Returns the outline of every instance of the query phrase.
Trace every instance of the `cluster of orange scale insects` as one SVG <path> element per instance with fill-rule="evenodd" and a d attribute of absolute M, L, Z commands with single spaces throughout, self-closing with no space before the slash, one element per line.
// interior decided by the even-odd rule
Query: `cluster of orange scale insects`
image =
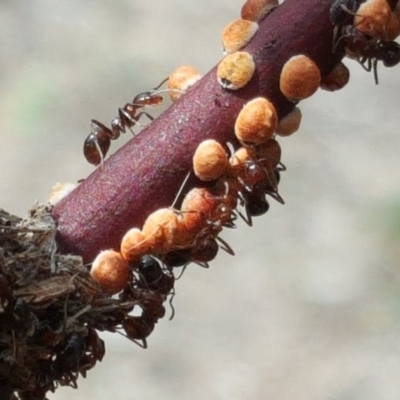
<path fill-rule="evenodd" d="M 173 296 L 175 279 L 173 271 L 175 267 L 186 267 L 191 261 L 207 268 L 209 262 L 215 258 L 220 248 L 233 255 L 233 250 L 219 235 L 224 227 L 235 228 L 235 221 L 240 214 L 251 226 L 253 217 L 266 213 L 270 207 L 265 195 L 284 203 L 277 190 L 281 170 L 285 169 L 280 162 L 281 150 L 278 142 L 274 138 L 254 148 L 246 147 L 240 148 L 234 153 L 224 174 L 210 187 L 198 187 L 191 190 L 185 195 L 180 210 L 171 208 L 160 209 L 149 215 L 142 228 L 132 228 L 127 232 L 122 240 L 119 252 L 111 250 L 101 252 L 92 264 L 91 275 L 109 295 L 119 294 L 121 300 L 137 302 L 141 310 L 140 316 L 126 316 L 117 330 L 141 346 L 146 347 L 146 339 L 152 331 L 156 322 L 165 315 L 164 303 L 169 296 Z M 243 212 L 239 211 L 237 207 L 243 207 Z"/>
<path fill-rule="evenodd" d="M 107 294 L 119 296 L 122 301 L 134 301 L 141 310 L 140 315 L 127 315 L 115 329 L 143 347 L 148 346 L 146 341 L 157 321 L 165 315 L 164 301 L 173 298 L 175 278 L 173 271 L 175 267 L 186 267 L 191 261 L 205 267 L 215 258 L 220 248 L 233 255 L 233 250 L 219 235 L 224 227 L 233 228 L 239 215 L 251 226 L 253 217 L 265 214 L 269 208 L 268 196 L 283 204 L 283 200 L 278 191 L 280 172 L 286 169 L 281 162 L 281 149 L 275 135 L 288 136 L 298 130 L 301 120 L 301 111 L 296 107 L 279 121 L 274 105 L 267 98 L 259 97 L 246 103 L 236 119 L 235 134 L 242 147 L 228 151 L 230 146 L 209 139 L 199 144 L 193 158 L 193 173 L 208 184 L 192 189 L 186 193 L 179 210 L 173 206 L 157 210 L 148 216 L 143 226 L 130 229 L 122 239 L 119 251 L 109 250 L 101 252 L 92 264 L 91 274 Z M 233 22 L 223 31 L 223 43 L 228 56 L 223 59 L 217 72 L 217 78 L 224 90 L 236 90 L 246 85 L 256 67 L 250 53 L 237 51 L 251 40 L 252 35 L 256 33 L 255 25 L 242 22 L 246 20 L 258 23 L 279 4 L 276 0 L 248 0 L 242 8 L 240 22 Z M 320 87 L 332 91 L 344 87 L 350 77 L 347 69 L 341 62 L 326 76 L 322 78 L 318 67 L 310 58 L 303 55 L 295 55 L 286 62 L 281 72 L 280 83 L 281 92 L 295 103 L 310 96 Z M 163 100 L 156 90 L 139 95 L 129 104 L 119 111 L 119 117 L 109 130 L 95 120 L 94 130 L 88 138 L 90 151 L 86 155 L 89 161 L 97 164 L 101 163 L 108 149 L 110 140 L 115 138 L 127 128 L 131 128 L 145 112 L 136 112 L 149 105 L 158 104 Z M 168 79 L 168 87 L 175 95 L 170 96 L 173 101 L 193 86 L 201 77 L 193 67 L 184 66 L 175 70 Z M 337 0 L 332 7 L 331 18 L 340 18 L 334 22 L 340 29 L 340 33 L 347 32 L 349 14 L 353 16 L 354 4 L 361 0 Z M 383 44 L 383 39 L 379 38 L 374 42 Z M 349 38 L 345 37 L 345 44 L 349 45 Z M 383 59 L 376 55 L 369 58 Z M 105 134 L 105 146 L 101 141 Z M 369 0 L 379 2 L 386 0 Z"/>

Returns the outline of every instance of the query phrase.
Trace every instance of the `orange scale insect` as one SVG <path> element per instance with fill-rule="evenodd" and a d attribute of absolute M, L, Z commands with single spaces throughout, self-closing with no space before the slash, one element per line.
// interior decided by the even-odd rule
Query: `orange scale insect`
<path fill-rule="evenodd" d="M 171 208 L 163 208 L 158 210 L 157 210 L 148 216 L 143 226 L 142 231 L 152 253 L 157 254 L 163 254 L 175 249 L 189 245 L 190 237 L 187 232 L 187 229 L 184 223 L 184 219 L 182 215 Z"/>
<path fill-rule="evenodd" d="M 243 6 L 241 10 L 241 17 L 246 20 L 259 22 L 263 19 L 272 11 L 276 8 L 279 4 L 278 0 L 247 0 Z"/>
<path fill-rule="evenodd" d="M 385 40 L 392 40 L 396 38 L 399 33 L 399 24 L 396 24 L 396 18 L 390 6 L 386 0 L 369 0 L 360 4 L 354 17 L 354 25 L 359 31 L 376 39 Z"/>
<path fill-rule="evenodd" d="M 225 57 L 219 64 L 217 68 L 217 79 L 219 83 L 224 89 L 233 90 L 237 90 L 244 87 L 252 78 L 255 72 L 256 66 L 253 58 L 250 53 L 243 51 L 237 51 Z"/>
<path fill-rule="evenodd" d="M 267 99 L 262 97 L 258 97 L 246 103 L 236 118 L 234 130 L 235 130 L 235 135 L 240 142 L 245 145 L 255 145 L 263 143 L 272 137 L 277 128 L 278 118 L 276 110 L 273 104 Z"/>
<path fill-rule="evenodd" d="M 321 89 L 333 92 L 334 91 L 339 90 L 345 87 L 349 81 L 350 77 L 350 73 L 348 68 L 341 62 L 338 62 L 334 67 L 328 74 L 322 77 L 320 85 Z"/>
<path fill-rule="evenodd" d="M 256 22 L 240 18 L 233 21 L 227 25 L 224 29 L 222 33 L 222 37 L 223 53 L 228 54 L 232 53 L 241 49 L 249 43 L 257 31 L 258 29 L 258 23 Z"/>
<path fill-rule="evenodd" d="M 294 133 L 299 129 L 302 117 L 302 115 L 301 111 L 298 107 L 294 107 L 294 109 L 288 114 L 280 120 L 277 127 L 277 132 L 276 130 L 277 135 L 285 137 L 292 135 Z"/>
<path fill-rule="evenodd" d="M 200 143 L 197 148 L 193 157 L 193 169 L 195 174 L 200 180 L 207 181 L 215 180 L 224 174 L 228 166 L 228 157 L 224 148 L 220 143 L 212 139 L 208 139 Z"/>
<path fill-rule="evenodd" d="M 120 249 L 121 254 L 126 261 L 130 263 L 131 267 L 136 263 L 139 262 L 142 256 L 150 252 L 151 249 L 150 244 L 141 230 L 137 228 L 132 228 L 125 234 L 121 242 Z"/>
<path fill-rule="evenodd" d="M 280 91 L 289 99 L 295 101 L 302 100 L 311 96 L 318 90 L 321 80 L 321 74 L 319 69 L 315 62 L 305 55 L 296 55 L 289 59 L 283 66 L 280 77 Z"/>
<path fill-rule="evenodd" d="M 130 280 L 132 275 L 131 270 L 121 254 L 113 250 L 107 250 L 99 253 L 93 262 L 90 272 L 92 277 L 99 285 L 105 293 L 112 295 L 118 293 L 123 290 Z"/>
<path fill-rule="evenodd" d="M 188 66 L 181 66 L 174 70 L 169 77 L 167 83 L 167 87 L 169 91 L 169 96 L 172 101 L 175 101 L 179 98 L 185 93 L 200 80 L 202 76 L 199 73 L 195 68 Z"/>

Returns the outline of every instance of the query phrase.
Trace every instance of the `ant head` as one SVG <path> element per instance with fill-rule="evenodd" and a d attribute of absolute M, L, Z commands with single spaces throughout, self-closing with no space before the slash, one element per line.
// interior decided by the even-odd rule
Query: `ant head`
<path fill-rule="evenodd" d="M 392 67 L 400 63 L 400 46 L 398 43 L 391 41 L 393 42 L 384 42 L 382 48 L 382 59 L 384 66 L 388 67 Z"/>
<path fill-rule="evenodd" d="M 145 255 L 141 258 L 140 263 L 138 269 L 140 273 L 154 273 L 158 275 L 162 272 L 162 269 L 160 264 L 156 258 L 150 255 Z"/>

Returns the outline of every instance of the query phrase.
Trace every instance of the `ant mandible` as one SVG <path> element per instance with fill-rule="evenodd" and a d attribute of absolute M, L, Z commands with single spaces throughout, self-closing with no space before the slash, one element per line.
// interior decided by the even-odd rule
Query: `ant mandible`
<path fill-rule="evenodd" d="M 118 116 L 111 121 L 111 128 L 107 127 L 99 121 L 91 119 L 91 131 L 84 143 L 83 153 L 87 161 L 95 166 L 102 164 L 111 144 L 111 140 L 115 140 L 128 129 L 133 133 L 132 127 L 136 125 L 142 126 L 138 121 L 143 115 L 147 116 L 151 121 L 155 118 L 145 111 L 137 112 L 141 109 L 157 106 L 162 103 L 163 97 L 159 94 L 164 91 L 157 90 L 168 80 L 164 79 L 158 86 L 151 91 L 141 93 L 134 97 L 131 103 L 127 103 L 124 107 L 118 109 Z"/>

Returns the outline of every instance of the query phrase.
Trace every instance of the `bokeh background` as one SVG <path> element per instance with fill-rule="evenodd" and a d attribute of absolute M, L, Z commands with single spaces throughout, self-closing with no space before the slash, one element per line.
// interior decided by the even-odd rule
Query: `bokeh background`
<path fill-rule="evenodd" d="M 394 400 L 400 398 L 400 247 L 400 112 L 400 69 L 379 69 L 380 85 L 375 86 L 373 76 L 349 60 L 352 77 L 347 89 L 334 94 L 321 91 L 301 105 L 304 117 L 301 130 L 291 138 L 282 139 L 283 159 L 289 170 L 282 176 L 280 191 L 286 202 L 285 207 L 273 202 L 269 214 L 256 220 L 253 229 L 241 224 L 237 230 L 224 232 L 223 236 L 237 252 L 235 257 L 220 254 L 208 271 L 192 265 L 177 284 L 174 320 L 161 320 L 149 340 L 149 349 L 143 350 L 119 335 L 103 335 L 107 346 L 106 358 L 79 383 L 79 391 L 64 387 L 48 397 L 53 400 L 153 399 L 292 400 Z M 237 17 L 243 0 L 150 0 L 85 0 L 54 1 L 1 0 L 0 5 L 0 194 L 0 207 L 22 216 L 35 200 L 44 201 L 55 182 L 75 182 L 94 170 L 82 157 L 82 144 L 89 131 L 89 120 L 94 117 L 108 124 L 118 108 L 139 92 L 153 88 L 176 67 L 182 64 L 194 65 L 204 73 L 221 59 L 220 32 L 227 22 Z"/>

